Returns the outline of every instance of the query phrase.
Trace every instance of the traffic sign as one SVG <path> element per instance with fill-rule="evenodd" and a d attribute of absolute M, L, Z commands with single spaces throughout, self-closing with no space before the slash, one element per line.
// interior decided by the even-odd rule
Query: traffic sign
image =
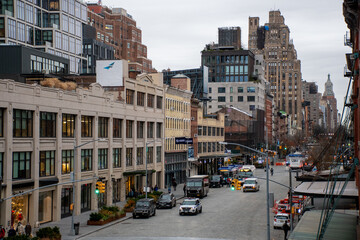
<path fill-rule="evenodd" d="M 178 137 L 176 138 L 175 139 L 175 144 L 193 144 L 193 138 Z"/>

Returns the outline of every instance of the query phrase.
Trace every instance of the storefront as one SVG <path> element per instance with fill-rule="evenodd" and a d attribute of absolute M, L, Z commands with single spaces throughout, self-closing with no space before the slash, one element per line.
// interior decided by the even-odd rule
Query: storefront
<path fill-rule="evenodd" d="M 90 183 L 86 184 L 82 184 L 81 187 L 81 212 L 91 211 L 91 190 L 92 184 Z"/>
<path fill-rule="evenodd" d="M 29 199 L 30 195 L 22 195 L 24 196 L 20 196 L 12 198 L 11 208 L 11 226 L 12 226 L 16 227 L 19 222 L 23 223 L 21 224 L 25 224 L 28 222 L 29 218 Z"/>
<path fill-rule="evenodd" d="M 61 198 L 61 218 L 67 217 L 71 215 L 72 214 L 71 209 L 72 200 L 72 195 L 73 193 L 72 188 L 68 187 L 64 187 L 63 189 L 62 187 Z"/>
<path fill-rule="evenodd" d="M 51 222 L 53 219 L 53 191 L 47 191 L 45 192 L 40 192 L 39 194 L 38 217 L 38 221 L 41 223 Z"/>
<path fill-rule="evenodd" d="M 113 203 L 120 202 L 121 200 L 121 179 L 113 179 Z"/>

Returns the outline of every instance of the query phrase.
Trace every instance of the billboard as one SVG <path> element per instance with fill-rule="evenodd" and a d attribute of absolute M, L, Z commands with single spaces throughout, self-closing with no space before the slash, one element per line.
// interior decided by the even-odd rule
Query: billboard
<path fill-rule="evenodd" d="M 96 82 L 103 86 L 123 86 L 123 60 L 97 60 L 96 63 Z"/>

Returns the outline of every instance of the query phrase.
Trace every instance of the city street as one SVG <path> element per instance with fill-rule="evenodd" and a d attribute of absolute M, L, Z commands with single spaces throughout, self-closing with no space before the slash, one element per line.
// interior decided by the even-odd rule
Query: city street
<path fill-rule="evenodd" d="M 203 212 L 196 216 L 179 216 L 178 211 L 179 205 L 182 200 L 178 200 L 176 208 L 171 209 L 158 209 L 155 216 L 148 219 L 144 218 L 140 219 L 129 219 L 125 221 L 87 236 L 82 239 L 131 239 L 130 237 L 134 237 L 133 239 L 154 239 L 176 237 L 176 239 L 250 239 L 266 239 L 266 184 L 265 180 L 259 180 L 260 184 L 260 192 L 253 192 L 231 191 L 229 187 L 217 188 L 211 188 L 208 196 L 201 200 L 203 205 Z M 274 166 L 274 175 L 270 179 L 288 185 L 289 179 L 288 172 L 284 166 Z M 285 187 L 270 182 L 270 192 L 274 192 L 275 198 L 277 200 L 285 197 L 288 191 Z M 283 239 L 283 231 L 273 229 L 273 213 L 270 214 L 271 239 Z M 254 174 L 259 177 L 265 178 L 266 174 L 263 169 L 257 169 Z"/>

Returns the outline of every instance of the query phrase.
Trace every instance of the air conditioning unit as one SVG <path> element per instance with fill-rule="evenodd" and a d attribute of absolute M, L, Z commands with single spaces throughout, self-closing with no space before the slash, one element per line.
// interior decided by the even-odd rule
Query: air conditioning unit
<path fill-rule="evenodd" d="M 194 137 L 198 137 L 198 134 L 194 134 Z"/>
<path fill-rule="evenodd" d="M 191 117 L 191 121 L 194 121 L 196 119 L 193 117 Z"/>

